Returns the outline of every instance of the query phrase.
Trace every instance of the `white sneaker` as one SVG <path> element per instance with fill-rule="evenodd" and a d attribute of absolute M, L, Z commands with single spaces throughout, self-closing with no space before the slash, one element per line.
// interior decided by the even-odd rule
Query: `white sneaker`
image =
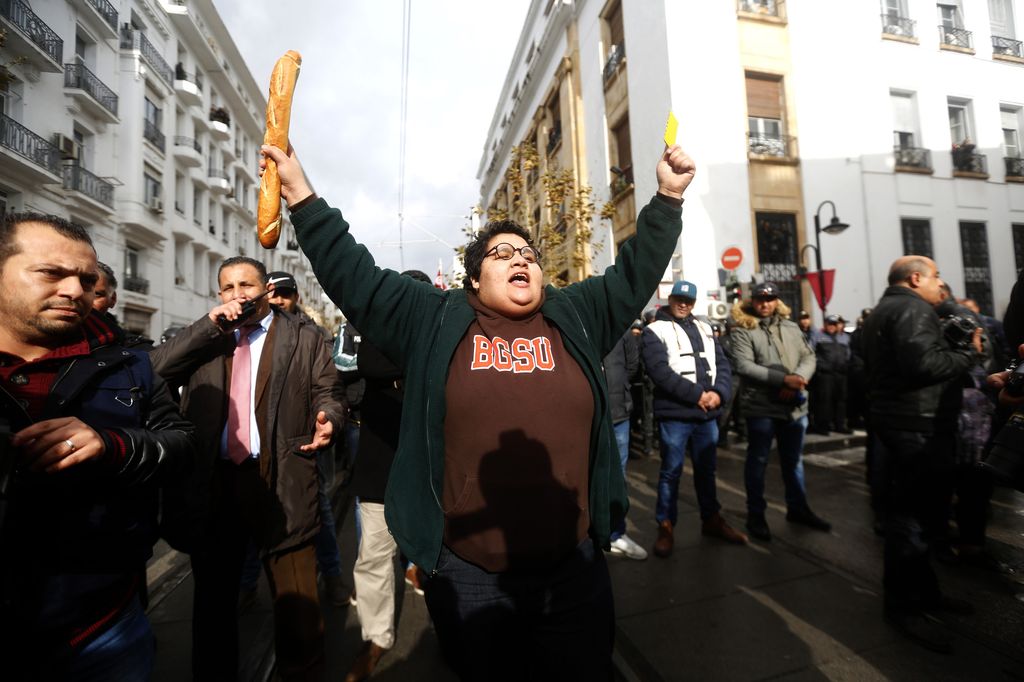
<path fill-rule="evenodd" d="M 643 560 L 647 558 L 648 554 L 645 549 L 626 535 L 622 535 L 617 539 L 611 542 L 610 552 L 614 554 L 622 555 L 628 558 L 636 560 Z"/>

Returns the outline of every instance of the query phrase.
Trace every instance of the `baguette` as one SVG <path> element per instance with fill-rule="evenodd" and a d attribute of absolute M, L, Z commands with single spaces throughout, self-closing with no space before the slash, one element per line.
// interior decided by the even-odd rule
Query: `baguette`
<path fill-rule="evenodd" d="M 274 146 L 284 151 L 288 150 L 288 138 L 292 101 L 301 63 L 301 56 L 298 52 L 290 50 L 276 62 L 271 76 L 266 115 L 266 131 L 263 144 Z M 281 230 L 281 183 L 276 164 L 273 160 L 268 157 L 265 170 L 261 178 L 257 214 L 257 231 L 260 244 L 267 249 L 274 248 L 279 241 Z"/>

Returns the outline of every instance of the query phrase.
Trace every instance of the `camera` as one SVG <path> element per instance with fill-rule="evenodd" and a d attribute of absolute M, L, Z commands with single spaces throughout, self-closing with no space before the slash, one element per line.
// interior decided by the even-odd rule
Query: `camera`
<path fill-rule="evenodd" d="M 967 350 L 971 349 L 975 330 L 977 326 L 972 320 L 966 317 L 958 315 L 953 315 L 943 320 L 943 332 L 946 339 L 953 349 Z"/>

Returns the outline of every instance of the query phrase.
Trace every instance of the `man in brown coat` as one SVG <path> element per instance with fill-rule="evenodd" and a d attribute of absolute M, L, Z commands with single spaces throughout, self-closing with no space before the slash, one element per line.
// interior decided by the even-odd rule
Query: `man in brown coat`
<path fill-rule="evenodd" d="M 268 304 L 265 266 L 252 258 L 232 257 L 221 264 L 218 275 L 221 304 L 152 352 L 153 365 L 172 387 L 182 387 L 182 413 L 195 424 L 200 453 L 190 479 L 179 489 L 165 490 L 163 532 L 171 546 L 191 554 L 195 585 L 193 617 L 193 671 L 195 680 L 235 680 L 238 663 L 237 601 L 242 565 L 249 540 L 258 545 L 274 598 L 278 672 L 282 679 L 323 679 L 323 629 L 317 590 L 314 542 L 320 526 L 315 451 L 328 446 L 342 427 L 345 409 L 336 387 L 336 372 L 326 345 L 316 328 Z"/>

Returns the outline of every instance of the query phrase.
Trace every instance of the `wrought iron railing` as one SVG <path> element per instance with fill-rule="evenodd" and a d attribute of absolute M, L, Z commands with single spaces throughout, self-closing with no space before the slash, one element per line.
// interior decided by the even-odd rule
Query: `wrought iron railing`
<path fill-rule="evenodd" d="M 46 140 L 6 115 L 0 114 L 0 145 L 12 152 L 21 156 L 55 175 L 60 175 L 60 155 L 59 150 Z"/>
<path fill-rule="evenodd" d="M 795 138 L 791 136 L 748 132 L 748 150 L 751 155 L 785 158 L 796 156 L 794 149 Z"/>
<path fill-rule="evenodd" d="M 173 83 L 174 71 L 156 48 L 141 31 L 122 27 L 120 45 L 122 49 L 135 49 L 139 51 L 143 58 L 164 82 L 165 81 L 170 87 Z"/>
<path fill-rule="evenodd" d="M 881 17 L 883 34 L 910 38 L 914 38 L 915 21 L 906 17 L 889 14 L 882 14 Z"/>
<path fill-rule="evenodd" d="M 208 178 L 216 178 L 225 180 L 229 179 L 228 173 L 224 170 L 220 169 L 209 168 L 208 171 Z"/>
<path fill-rule="evenodd" d="M 165 149 L 165 136 L 160 130 L 157 124 L 148 119 L 144 119 L 144 128 L 143 132 L 144 138 L 150 142 L 163 152 Z"/>
<path fill-rule="evenodd" d="M 1022 41 L 1004 37 L 992 35 L 993 54 L 1012 56 L 1020 58 L 1024 58 L 1024 49 L 1022 49 Z"/>
<path fill-rule="evenodd" d="M 81 63 L 69 63 L 64 65 L 65 69 L 65 87 L 80 89 L 84 91 L 97 102 L 116 117 L 118 112 L 118 95 L 105 84 L 93 73 Z"/>
<path fill-rule="evenodd" d="M 174 70 L 174 79 L 177 81 L 185 81 L 196 85 L 199 91 L 203 91 L 203 80 L 200 72 L 192 73 L 185 72 L 179 63 Z"/>
<path fill-rule="evenodd" d="M 953 149 L 952 155 L 954 170 L 958 172 L 963 172 L 983 174 L 987 174 L 987 160 L 986 155 L 963 149 Z"/>
<path fill-rule="evenodd" d="M 932 169 L 932 164 L 930 150 L 923 148 L 894 146 L 894 152 L 895 166 L 898 168 Z"/>
<path fill-rule="evenodd" d="M 63 41 L 57 33 L 51 28 L 25 3 L 20 0 L 0 0 L 0 16 L 2 16 L 41 49 L 57 64 L 61 64 L 63 51 Z"/>
<path fill-rule="evenodd" d="M 1004 157 L 1005 169 L 1005 176 L 1010 177 L 1020 178 L 1024 177 L 1024 158 L 1018 157 Z"/>
<path fill-rule="evenodd" d="M 562 138 L 561 121 L 557 120 L 553 125 L 549 132 L 548 141 L 546 148 L 546 153 L 549 155 L 557 148 L 560 143 Z"/>
<path fill-rule="evenodd" d="M 940 43 L 943 45 L 971 49 L 972 47 L 972 32 L 965 29 L 959 28 L 951 28 L 939 25 Z"/>
<path fill-rule="evenodd" d="M 784 2 L 781 0 L 739 0 L 738 5 L 738 9 L 744 12 L 758 14 L 764 14 L 776 17 L 780 15 L 780 7 Z"/>
<path fill-rule="evenodd" d="M 123 286 L 126 290 L 148 295 L 149 285 L 149 280 L 138 276 L 126 276 L 124 279 Z"/>
<path fill-rule="evenodd" d="M 606 84 L 617 71 L 618 68 L 625 56 L 625 50 L 622 44 L 613 45 L 603 70 L 603 80 Z"/>
<path fill-rule="evenodd" d="M 174 141 L 175 146 L 192 147 L 196 152 L 201 154 L 201 147 L 198 141 L 192 138 L 181 136 L 175 136 Z"/>
<path fill-rule="evenodd" d="M 117 30 L 118 12 L 114 5 L 107 0 L 86 0 L 102 17 L 107 24 L 113 29 Z"/>
<path fill-rule="evenodd" d="M 63 170 L 63 186 L 65 190 L 71 190 L 79 192 L 113 209 L 113 200 L 114 186 L 79 165 L 75 163 L 64 165 Z"/>

